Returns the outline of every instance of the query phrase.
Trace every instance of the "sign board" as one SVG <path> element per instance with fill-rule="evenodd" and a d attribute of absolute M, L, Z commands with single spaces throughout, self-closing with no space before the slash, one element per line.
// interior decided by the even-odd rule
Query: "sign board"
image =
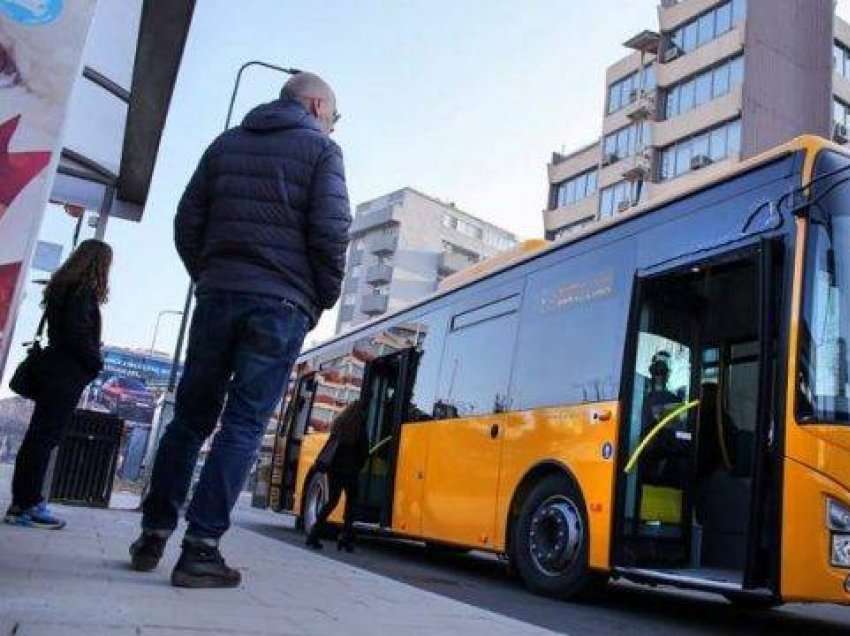
<path fill-rule="evenodd" d="M 38 240 L 33 258 L 32 269 L 44 272 L 51 273 L 55 272 L 60 266 L 62 259 L 63 246 L 60 244 Z"/>
<path fill-rule="evenodd" d="M 24 278 L 30 266 L 37 237 L 59 159 L 64 124 L 72 89 L 81 72 L 82 56 L 97 0 L 0 0 L 0 369 L 5 362 L 19 303 L 24 289 Z"/>

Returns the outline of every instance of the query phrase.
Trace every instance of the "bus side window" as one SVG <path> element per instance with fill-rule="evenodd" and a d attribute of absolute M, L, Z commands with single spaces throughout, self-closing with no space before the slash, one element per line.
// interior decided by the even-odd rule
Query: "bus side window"
<path fill-rule="evenodd" d="M 508 391 L 518 320 L 519 296 L 515 295 L 480 308 L 457 315 L 452 319 L 451 330 L 447 338 L 445 355 L 441 369 L 439 399 L 435 407 L 438 417 L 445 419 L 503 412 L 509 409 Z"/>
<path fill-rule="evenodd" d="M 446 308 L 429 313 L 414 322 L 417 335 L 416 346 L 419 352 L 416 368 L 412 370 L 413 385 L 405 421 L 420 421 L 438 418 L 436 400 L 440 368 L 445 340 L 445 332 L 449 314 Z"/>

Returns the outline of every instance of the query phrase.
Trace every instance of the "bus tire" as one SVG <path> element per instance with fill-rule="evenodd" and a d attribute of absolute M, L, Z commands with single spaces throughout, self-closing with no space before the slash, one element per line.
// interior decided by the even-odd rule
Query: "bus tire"
<path fill-rule="evenodd" d="M 573 598 L 599 588 L 604 579 L 589 570 L 589 537 L 587 517 L 583 500 L 579 489 L 567 475 L 555 474 L 543 478 L 532 488 L 522 504 L 513 526 L 511 549 L 511 559 L 516 570 L 528 589 L 535 593 L 558 598 Z"/>
<path fill-rule="evenodd" d="M 324 473 L 314 472 L 310 477 L 304 496 L 300 519 L 301 528 L 305 534 L 309 534 L 315 524 L 318 513 L 322 506 L 328 501 L 329 489 L 327 477 Z M 329 529 L 324 532 L 325 538 L 330 534 Z"/>

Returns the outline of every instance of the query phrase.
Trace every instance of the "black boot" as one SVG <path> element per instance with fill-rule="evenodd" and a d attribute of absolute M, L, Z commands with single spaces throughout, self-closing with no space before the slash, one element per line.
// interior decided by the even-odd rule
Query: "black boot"
<path fill-rule="evenodd" d="M 167 535 L 160 535 L 143 531 L 139 538 L 130 546 L 129 550 L 131 557 L 131 565 L 134 570 L 141 572 L 148 572 L 154 570 L 157 566 L 162 557 L 167 540 Z"/>
<path fill-rule="evenodd" d="M 241 582 L 241 575 L 238 571 L 227 566 L 216 544 L 196 540 L 184 539 L 181 555 L 172 573 L 171 579 L 172 585 L 179 587 L 196 588 L 230 588 L 239 586 Z"/>
<path fill-rule="evenodd" d="M 355 542 L 353 533 L 348 533 L 344 532 L 339 535 L 337 545 L 338 552 L 344 550 L 349 553 L 354 553 L 354 544 Z"/>
<path fill-rule="evenodd" d="M 314 550 L 322 550 L 323 546 L 316 533 L 310 532 L 307 537 L 306 542 L 306 546 Z"/>

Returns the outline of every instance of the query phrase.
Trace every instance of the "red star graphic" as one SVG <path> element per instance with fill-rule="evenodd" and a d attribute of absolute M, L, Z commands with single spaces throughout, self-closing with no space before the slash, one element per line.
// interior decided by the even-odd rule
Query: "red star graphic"
<path fill-rule="evenodd" d="M 0 219 L 14 199 L 23 189 L 50 161 L 51 153 L 41 151 L 9 153 L 9 145 L 11 138 L 17 127 L 20 120 L 20 114 L 0 124 Z"/>

